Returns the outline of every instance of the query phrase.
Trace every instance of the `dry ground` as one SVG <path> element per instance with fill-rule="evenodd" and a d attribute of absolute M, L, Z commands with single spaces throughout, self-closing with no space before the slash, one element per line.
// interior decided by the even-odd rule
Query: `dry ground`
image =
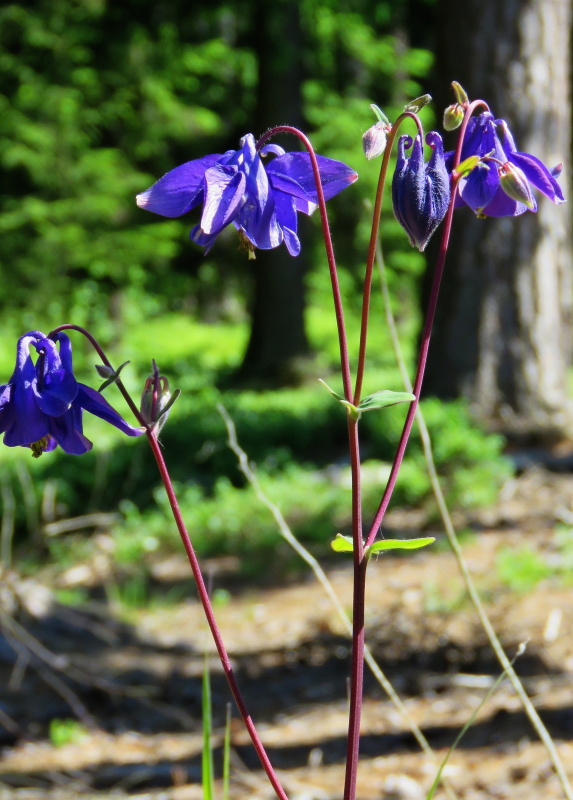
<path fill-rule="evenodd" d="M 113 618 L 100 602 L 80 614 L 51 603 L 49 591 L 8 576 L 3 593 L 9 598 L 12 586 L 20 601 L 12 616 L 35 639 L 29 639 L 4 616 L 5 640 L 0 639 L 0 738 L 3 754 L 0 777 L 0 799 L 130 797 L 171 800 L 200 799 L 201 679 L 204 649 L 210 646 L 195 596 L 168 607 L 151 608 L 123 622 Z M 289 796 L 294 800 L 335 800 L 342 796 L 346 717 L 346 680 L 349 664 L 348 641 L 327 597 L 310 575 L 275 586 L 245 587 L 219 563 L 214 586 L 226 586 L 231 599 L 217 611 L 239 682 Z M 453 559 L 446 546 L 398 557 L 385 556 L 370 565 L 366 636 L 378 661 L 440 759 L 500 671 L 466 597 Z M 528 640 L 527 652 L 515 665 L 556 743 L 569 777 L 573 782 L 573 591 L 554 574 L 528 592 L 516 593 L 500 586 L 495 560 L 501 548 L 520 549 L 526 541 L 545 562 L 559 566 L 554 533 L 556 520 L 573 520 L 573 477 L 532 470 L 506 488 L 497 506 L 473 521 L 474 532 L 463 549 L 498 634 L 512 656 L 522 641 Z M 480 713 L 446 768 L 450 785 L 460 799 L 510 798 L 516 800 L 563 797 L 545 749 L 537 740 L 512 689 L 505 681 Z M 393 706 L 372 676 L 367 674 L 358 797 L 362 800 L 423 800 L 435 773 L 435 764 L 419 750 L 402 714 Z M 272 798 L 239 719 L 232 719 L 233 759 L 231 797 L 237 800 Z M 54 748 L 46 734 L 50 718 L 67 719 L 79 714 L 90 729 L 79 741 Z M 214 656 L 212 668 L 216 763 L 220 761 L 221 730 L 229 694 Z M 346 608 L 350 607 L 351 577 L 348 562 L 341 556 L 331 562 L 329 576 Z M 155 579 L 171 587 L 188 574 L 182 557 L 154 566 Z M 388 522 L 399 529 L 416 528 L 416 516 L 395 511 Z M 60 576 L 59 582 L 92 579 L 100 567 Z"/>

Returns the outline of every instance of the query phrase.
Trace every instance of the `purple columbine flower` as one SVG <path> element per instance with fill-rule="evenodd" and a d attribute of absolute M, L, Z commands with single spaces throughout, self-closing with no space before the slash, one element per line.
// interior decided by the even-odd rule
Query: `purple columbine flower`
<path fill-rule="evenodd" d="M 426 135 L 426 143 L 434 150 L 428 163 L 424 164 L 422 136 L 418 134 L 413 141 L 410 136 L 404 135 L 399 138 L 397 163 L 392 182 L 392 197 L 395 216 L 407 233 L 412 245 L 423 251 L 434 232 L 446 214 L 450 198 L 450 180 L 445 163 L 441 136 L 433 130 Z M 406 156 L 405 150 L 412 148 L 411 156 Z"/>
<path fill-rule="evenodd" d="M 490 112 L 484 112 L 470 119 L 465 133 L 461 156 L 461 162 L 472 156 L 479 156 L 481 160 L 471 172 L 460 180 L 456 206 L 468 205 L 479 217 L 517 216 L 528 210 L 537 211 L 537 203 L 530 193 L 523 189 L 529 203 L 521 202 L 503 189 L 509 184 L 503 178 L 509 173 L 525 179 L 529 184 L 557 204 L 564 202 L 562 190 L 556 179 L 561 170 L 560 165 L 551 171 L 538 159 L 532 155 L 517 151 L 512 135 L 504 119 L 494 119 Z M 446 163 L 451 164 L 453 151 L 446 154 Z M 511 167 L 518 168 L 516 173 Z"/>
<path fill-rule="evenodd" d="M 229 150 L 224 155 L 214 154 L 188 162 L 171 170 L 146 191 L 136 197 L 138 207 L 166 217 L 179 217 L 199 205 L 203 205 L 201 222 L 191 230 L 190 238 L 208 251 L 221 231 L 231 222 L 235 227 L 252 255 L 254 248 L 269 249 L 277 247 L 284 241 L 290 254 L 295 257 L 300 251 L 300 242 L 297 233 L 297 212 L 310 214 L 317 208 L 317 196 L 309 154 L 300 152 L 286 153 L 282 147 L 270 144 L 257 151 L 253 134 L 248 134 L 241 139 L 239 150 Z M 341 162 L 317 155 L 325 198 L 330 199 L 357 179 L 357 173 Z M 272 154 L 276 157 L 272 159 L 263 158 Z"/>
<path fill-rule="evenodd" d="M 71 344 L 68 336 L 61 332 L 57 334 L 60 345 L 59 351 L 54 341 L 38 331 L 30 331 L 18 340 L 16 366 L 9 383 L 0 386 L 0 433 L 4 433 L 4 445 L 30 447 L 35 458 L 59 445 L 66 453 L 78 455 L 92 449 L 92 443 L 83 435 L 82 412 L 86 410 L 110 423 L 126 434 L 132 436 L 140 435 L 145 429 L 131 427 L 97 391 L 76 381 L 73 373 Z M 35 364 L 30 353 L 32 346 L 37 351 L 38 356 Z"/>

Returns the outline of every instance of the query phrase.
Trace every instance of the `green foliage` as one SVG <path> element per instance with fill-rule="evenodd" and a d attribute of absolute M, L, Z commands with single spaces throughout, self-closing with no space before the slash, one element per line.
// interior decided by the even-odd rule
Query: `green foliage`
<path fill-rule="evenodd" d="M 49 738 L 52 745 L 56 747 L 62 747 L 69 744 L 79 744 L 87 735 L 87 731 L 85 727 L 75 719 L 51 719 L 49 727 Z"/>
<path fill-rule="evenodd" d="M 496 572 L 502 582 L 512 590 L 517 592 L 524 593 L 535 588 L 539 582 L 548 577 L 552 571 L 541 554 L 531 547 L 525 546 L 518 549 L 512 548 L 505 548 L 501 550 L 496 559 Z"/>
<path fill-rule="evenodd" d="M 128 5 L 97 1 L 40 0 L 30 6 L 8 2 L 0 12 L 0 246 L 3 307 L 26 307 L 18 316 L 18 328 L 49 328 L 67 318 L 93 328 L 106 341 L 117 339 L 123 316 L 134 306 L 141 313 L 177 308 L 205 313 L 240 294 L 244 309 L 245 267 L 236 250 L 235 239 L 225 237 L 206 261 L 187 241 L 188 221 L 155 219 L 136 208 L 132 196 L 178 163 L 233 146 L 252 124 L 259 80 L 259 44 L 252 31 L 256 14 L 231 2 L 196 5 L 192 14 L 182 0 L 168 0 L 159 7 L 147 0 L 138 3 L 137 16 Z M 306 78 L 302 86 L 303 112 L 319 150 L 355 164 L 361 163 L 360 134 L 371 122 L 368 102 L 376 99 L 391 115 L 407 99 L 417 95 L 432 63 L 428 50 L 406 47 L 395 36 L 396 20 L 406 21 L 405 2 L 333 4 L 325 0 L 307 0 L 300 4 Z M 338 228 L 343 265 L 367 240 L 367 231 L 355 213 L 334 205 L 334 227 Z M 390 265 L 406 292 L 406 274 L 419 274 L 423 260 L 409 250 L 395 222 L 390 218 Z M 360 182 L 357 198 L 370 197 L 377 171 L 373 166 Z"/>
<path fill-rule="evenodd" d="M 30 6 L 8 2 L 0 11 L 0 256 L 4 341 L 12 341 L 26 329 L 49 329 L 67 318 L 91 328 L 117 362 L 132 361 L 121 376 L 136 397 L 154 356 L 173 386 L 184 390 L 162 434 L 162 444 L 181 492 L 184 512 L 200 553 L 240 552 L 248 563 L 254 553 L 268 554 L 278 542 L 273 524 L 239 474 L 215 405 L 222 401 L 234 419 L 242 446 L 257 464 L 266 491 L 281 504 L 302 540 L 326 545 L 337 529 L 348 525 L 349 490 L 345 414 L 317 385 L 263 393 L 227 390 L 229 373 L 240 364 L 248 336 L 246 310 L 251 277 L 233 236 L 223 236 L 206 258 L 188 243 L 189 220 L 162 220 L 137 210 L 132 196 L 176 164 L 233 146 L 250 127 L 256 110 L 260 54 L 250 5 L 197 3 L 192 10 L 180 0 L 138 3 L 137 9 L 100 0 L 39 0 Z M 393 118 L 405 102 L 422 93 L 432 60 L 427 46 L 426 3 L 304 0 L 299 9 L 304 45 L 303 111 L 318 151 L 361 168 L 352 203 L 332 201 L 332 218 L 349 329 L 357 329 L 363 261 L 371 224 L 362 204 L 373 195 L 379 166 L 363 162 L 359 136 L 373 122 L 369 104 L 374 100 Z M 167 515 L 150 454 L 142 441 L 123 441 L 104 424 L 86 415 L 86 433 L 97 446 L 79 460 L 56 452 L 34 462 L 25 452 L 0 450 L 3 488 L 15 496 L 15 530 L 38 534 L 46 486 L 55 487 L 57 518 L 120 507 L 124 519 L 114 532 L 115 558 L 125 569 L 180 544 Z M 506 472 L 499 439 L 484 436 L 470 424 L 463 404 L 443 405 L 426 401 L 424 405 L 450 498 L 465 506 L 489 501 Z M 386 192 L 382 230 L 393 306 L 411 357 L 418 327 L 417 287 L 426 262 L 410 248 L 392 214 Z M 329 282 L 321 245 L 310 236 L 307 325 L 312 347 L 321 353 L 316 376 L 332 381 L 332 368 L 338 358 Z M 365 514 L 375 511 L 406 411 L 400 406 L 363 417 Z M 366 392 L 401 388 L 380 309 L 374 296 Z M 419 442 L 414 437 L 397 488 L 394 503 L 424 503 L 430 494 Z M 88 538 L 76 536 L 48 540 L 44 548 L 63 566 L 90 554 Z M 79 379 L 94 386 L 93 358 L 85 343 L 73 341 Z M 0 348 L 0 367 L 7 376 L 13 368 L 13 349 Z M 396 32 L 408 29 L 416 46 L 408 47 Z M 105 396 L 122 409 L 113 386 Z M 136 586 L 121 591 L 138 595 Z"/>
<path fill-rule="evenodd" d="M 560 524 L 556 527 L 553 541 L 549 542 L 549 548 L 544 550 L 527 545 L 517 548 L 505 548 L 500 551 L 496 560 L 496 572 L 502 582 L 512 590 L 518 592 L 526 592 L 535 588 L 539 582 L 550 577 L 554 580 L 564 585 L 569 586 L 573 584 L 573 531 L 568 525 Z"/>

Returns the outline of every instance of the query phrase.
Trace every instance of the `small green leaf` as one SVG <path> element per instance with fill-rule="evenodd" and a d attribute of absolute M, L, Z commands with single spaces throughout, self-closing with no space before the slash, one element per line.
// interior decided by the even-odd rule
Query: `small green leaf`
<path fill-rule="evenodd" d="M 370 107 L 376 116 L 378 121 L 391 128 L 391 124 L 389 120 L 382 110 L 375 104 L 370 104 Z"/>
<path fill-rule="evenodd" d="M 457 166 L 454 171 L 459 174 L 463 177 L 471 172 L 477 165 L 481 160 L 480 156 L 474 155 L 468 157 Z"/>
<path fill-rule="evenodd" d="M 324 380 L 318 379 L 328 390 L 335 399 L 345 407 L 347 412 L 352 419 L 356 421 L 360 418 L 361 413 L 359 409 L 354 405 L 348 401 L 342 396 L 333 391 Z"/>
<path fill-rule="evenodd" d="M 338 532 L 336 536 L 331 543 L 332 549 L 336 552 L 353 552 L 353 540 L 351 536 L 344 536 Z"/>
<path fill-rule="evenodd" d="M 368 549 L 368 555 L 388 550 L 410 550 L 417 549 L 429 545 L 435 541 L 435 537 L 420 537 L 422 538 L 408 539 L 385 539 L 374 542 Z"/>
<path fill-rule="evenodd" d="M 415 401 L 415 395 L 407 392 L 396 392 L 389 390 L 382 390 L 368 396 L 361 401 L 358 407 L 358 411 L 361 412 L 387 407 L 401 403 Z"/>
<path fill-rule="evenodd" d="M 431 102 L 432 98 L 430 94 L 425 94 L 421 96 L 416 98 L 407 104 L 404 108 L 404 112 L 412 112 L 417 114 L 424 106 Z"/>

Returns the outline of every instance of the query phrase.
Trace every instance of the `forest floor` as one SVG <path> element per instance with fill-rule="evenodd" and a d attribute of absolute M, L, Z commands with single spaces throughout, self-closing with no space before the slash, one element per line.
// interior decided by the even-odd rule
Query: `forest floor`
<path fill-rule="evenodd" d="M 2 600 L 4 640 L 0 639 L 0 798 L 18 800 L 126 797 L 154 800 L 200 800 L 201 680 L 205 648 L 212 649 L 183 558 L 173 558 L 153 565 L 153 580 L 167 592 L 184 587 L 188 598 L 117 617 L 96 593 L 105 577 L 105 557 L 99 563 L 79 565 L 56 577 L 24 581 L 13 575 L 5 576 Z M 310 574 L 271 585 L 238 579 L 232 561 L 209 564 L 218 593 L 217 614 L 244 696 L 291 800 L 336 800 L 342 797 L 346 730 L 346 683 L 349 667 L 349 642 L 328 597 Z M 556 744 L 569 778 L 573 781 L 573 590 L 558 572 L 564 544 L 556 544 L 555 523 L 573 523 L 573 476 L 532 469 L 505 487 L 496 507 L 457 522 L 474 530 L 464 541 L 464 553 L 497 632 L 511 657 L 525 640 L 527 649 L 515 665 Z M 386 556 L 370 563 L 366 638 L 377 660 L 440 760 L 500 671 L 463 588 L 454 559 L 438 531 L 439 545 L 400 557 Z M 534 733 L 509 683 L 505 680 L 481 710 L 444 771 L 455 795 L 465 800 L 555 798 L 564 797 L 546 751 Z M 406 722 L 367 669 L 358 796 L 361 800 L 423 800 L 432 782 L 437 763 L 421 752 Z M 264 800 L 272 797 L 240 720 L 232 713 L 231 799 Z M 499 583 L 499 552 L 527 548 L 535 554 L 533 565 L 555 566 L 534 588 L 516 593 Z M 217 659 L 211 658 L 216 768 L 220 771 L 223 726 L 229 694 Z M 79 583 L 94 585 L 94 602 L 78 611 L 53 603 L 52 589 Z M 329 561 L 328 574 L 345 608 L 351 603 L 351 569 L 343 555 Z M 81 718 L 82 728 L 58 746 L 47 734 L 51 719 Z M 393 511 L 388 524 L 409 537 L 420 532 L 420 517 L 413 512 Z"/>

